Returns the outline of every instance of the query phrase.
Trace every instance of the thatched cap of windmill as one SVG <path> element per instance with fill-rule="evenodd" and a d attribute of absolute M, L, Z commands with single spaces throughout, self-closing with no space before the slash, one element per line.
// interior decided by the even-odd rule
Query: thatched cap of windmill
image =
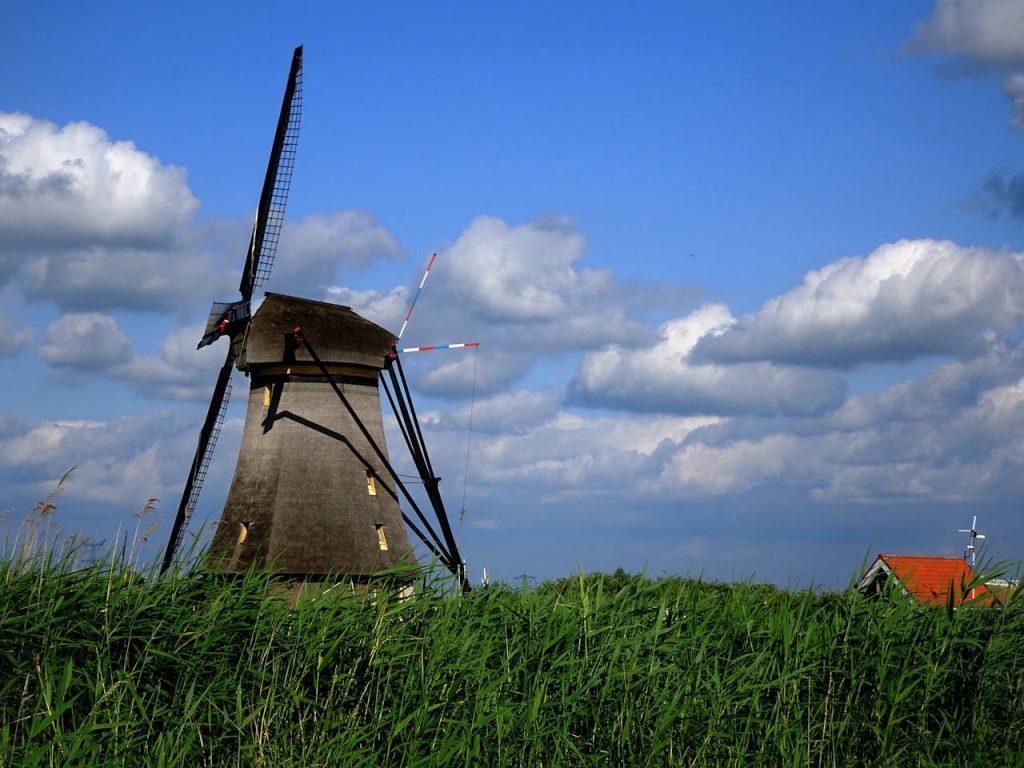
<path fill-rule="evenodd" d="M 248 327 L 243 356 L 238 363 L 242 370 L 287 364 L 312 364 L 312 359 L 305 348 L 294 344 L 292 337 L 295 328 L 300 326 L 304 335 L 317 340 L 317 351 L 324 364 L 335 366 L 355 366 L 367 369 L 375 375 L 380 370 L 395 341 L 393 333 L 364 318 L 346 306 L 268 292 L 263 303 L 255 313 Z"/>

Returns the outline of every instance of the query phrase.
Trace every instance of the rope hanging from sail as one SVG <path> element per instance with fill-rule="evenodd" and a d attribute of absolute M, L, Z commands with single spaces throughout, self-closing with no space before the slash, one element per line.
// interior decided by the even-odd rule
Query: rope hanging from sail
<path fill-rule="evenodd" d="M 473 422 L 473 418 L 475 403 L 475 395 L 477 383 L 479 345 L 474 348 L 473 376 L 467 433 L 467 443 L 463 482 L 463 488 L 462 501 L 459 515 L 460 533 L 465 514 L 465 505 L 467 496 Z"/>

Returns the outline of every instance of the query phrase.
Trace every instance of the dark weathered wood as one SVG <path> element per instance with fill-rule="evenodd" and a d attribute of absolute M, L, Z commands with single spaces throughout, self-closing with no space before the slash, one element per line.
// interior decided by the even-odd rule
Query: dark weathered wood
<path fill-rule="evenodd" d="M 346 307 L 271 294 L 250 322 L 244 366 L 252 381 L 239 459 L 225 508 L 211 547 L 211 568 L 234 573 L 252 565 L 283 574 L 313 576 L 326 574 L 365 577 L 414 559 L 387 467 L 362 431 L 358 421 L 378 446 L 386 446 L 376 377 L 395 337 Z M 290 342 L 292 330 L 299 325 L 319 335 L 327 364 L 344 368 L 340 384 L 359 421 L 340 406 L 332 387 L 309 361 L 308 352 Z M 383 526 L 388 549 L 380 549 L 377 526 Z M 368 491 L 367 471 L 374 477 L 375 496 Z"/>

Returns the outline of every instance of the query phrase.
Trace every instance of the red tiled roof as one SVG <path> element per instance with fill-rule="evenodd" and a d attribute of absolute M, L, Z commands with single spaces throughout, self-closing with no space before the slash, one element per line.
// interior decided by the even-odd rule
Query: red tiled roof
<path fill-rule="evenodd" d="M 961 585 L 969 584 L 973 579 L 973 572 L 970 565 L 960 558 L 954 557 L 916 556 L 880 554 L 878 558 L 894 576 L 906 592 L 920 604 L 945 605 L 951 584 L 954 592 L 954 600 L 958 605 L 961 600 Z M 981 596 L 989 590 L 981 583 L 973 591 L 973 597 Z"/>

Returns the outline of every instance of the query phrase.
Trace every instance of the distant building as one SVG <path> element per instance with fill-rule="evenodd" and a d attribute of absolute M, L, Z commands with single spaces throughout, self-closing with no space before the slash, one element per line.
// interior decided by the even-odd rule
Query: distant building
<path fill-rule="evenodd" d="M 986 586 L 991 594 L 994 602 L 1000 605 L 1005 606 L 1020 593 L 1020 585 L 1018 580 L 1014 579 L 1008 579 L 999 578 L 986 581 Z"/>
<path fill-rule="evenodd" d="M 951 589 L 955 606 L 970 600 L 977 600 L 979 604 L 992 605 L 1001 603 L 985 584 L 973 584 L 975 577 L 972 566 L 960 557 L 917 556 L 880 554 L 855 587 L 866 595 L 879 595 L 889 580 L 910 599 L 921 605 L 947 605 Z"/>

